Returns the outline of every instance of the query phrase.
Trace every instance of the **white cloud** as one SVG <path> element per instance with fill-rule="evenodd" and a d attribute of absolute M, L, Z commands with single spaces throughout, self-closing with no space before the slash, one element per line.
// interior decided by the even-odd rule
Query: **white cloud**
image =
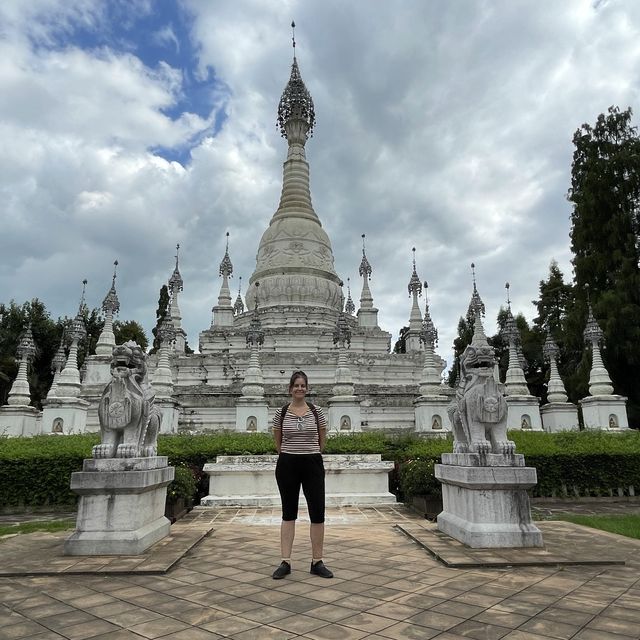
<path fill-rule="evenodd" d="M 295 17 L 300 68 L 317 107 L 317 135 L 307 144 L 314 207 L 333 241 L 337 272 L 352 279 L 352 294 L 357 303 L 360 293 L 361 233 L 367 233 L 367 252 L 374 270 L 371 286 L 382 326 L 395 333 L 408 321 L 410 302 L 406 290 L 411 270 L 411 247 L 416 245 L 419 276 L 428 281 L 432 315 L 440 333 L 440 353 L 448 359 L 458 317 L 466 311 L 471 290 L 470 263 L 476 262 L 479 288 L 491 320 L 505 299 L 504 282 L 509 279 L 514 310 L 535 316 L 532 301 L 553 257 L 570 277 L 568 188 L 574 130 L 613 104 L 637 106 L 640 88 L 640 5 L 611 2 L 593 6 L 578 0 L 562 3 L 454 3 L 335 1 L 266 3 L 255 1 L 186 2 L 193 15 L 192 36 L 198 52 L 201 78 L 210 66 L 230 95 L 214 94 L 227 116 L 221 131 L 198 141 L 185 168 L 153 155 L 149 148 L 193 145 L 194 136 L 209 129 L 212 121 L 187 113 L 173 121 L 164 112 L 184 93 L 182 71 L 163 64 L 151 70 L 128 50 L 37 47 L 79 19 L 100 29 L 99 3 L 55 3 L 51 0 L 33 9 L 16 9 L 33 3 L 10 3 L 1 9 L 6 27 L 0 47 L 0 134 L 8 151 L 0 157 L 0 191 L 4 204 L 0 288 L 4 298 L 40 296 L 58 313 L 73 313 L 81 278 L 88 275 L 91 303 L 98 304 L 109 284 L 111 262 L 119 257 L 122 315 L 152 327 L 159 286 L 170 275 L 175 242 L 180 241 L 185 288 L 180 305 L 191 345 L 197 346 L 197 333 L 208 326 L 220 285 L 217 270 L 228 229 L 235 272 L 247 281 L 253 269 L 258 241 L 277 205 L 285 147 L 275 127 L 276 106 L 288 77 L 291 57 L 289 22 Z"/>

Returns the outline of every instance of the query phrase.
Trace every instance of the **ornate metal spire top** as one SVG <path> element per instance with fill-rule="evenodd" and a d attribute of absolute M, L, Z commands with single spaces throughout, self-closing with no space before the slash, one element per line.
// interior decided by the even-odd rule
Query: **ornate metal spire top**
<path fill-rule="evenodd" d="M 180 245 L 179 242 L 176 246 L 175 264 L 175 268 L 168 282 L 168 287 L 171 294 L 183 291 L 183 280 L 180 273 L 179 268 L 179 251 Z"/>
<path fill-rule="evenodd" d="M 351 296 L 350 285 L 350 278 L 347 278 L 347 282 L 348 292 L 347 300 L 345 306 L 345 312 L 351 315 L 355 314 L 356 309 L 355 305 Z"/>
<path fill-rule="evenodd" d="M 258 314 L 258 293 L 259 281 L 254 284 L 256 285 L 255 304 L 253 314 L 246 337 L 246 343 L 250 348 L 262 346 L 264 342 L 264 333 Z"/>
<path fill-rule="evenodd" d="M 36 351 L 36 347 L 31 328 L 31 324 L 30 322 L 21 335 L 17 349 L 17 355 L 23 360 L 31 361 L 35 357 Z"/>
<path fill-rule="evenodd" d="M 428 342 L 433 345 L 436 345 L 438 340 L 438 333 L 430 315 L 429 305 L 427 293 L 428 285 L 427 280 L 424 283 L 425 298 L 426 300 L 425 311 L 420 338 L 423 343 Z"/>
<path fill-rule="evenodd" d="M 102 303 L 102 310 L 106 313 L 116 314 L 120 309 L 120 305 L 115 288 L 115 283 L 117 275 L 116 271 L 118 264 L 118 260 L 114 260 L 114 270 L 111 287 Z"/>
<path fill-rule="evenodd" d="M 351 330 L 348 322 L 346 313 L 342 312 L 337 317 L 336 325 L 333 332 L 333 344 L 342 347 L 350 346 L 351 340 Z"/>
<path fill-rule="evenodd" d="M 244 312 L 244 304 L 242 300 L 241 293 L 241 288 L 242 276 L 239 276 L 238 294 L 234 304 L 234 312 L 237 316 Z"/>
<path fill-rule="evenodd" d="M 511 311 L 511 305 L 509 293 L 510 287 L 510 283 L 508 282 L 505 283 L 506 295 L 507 296 L 506 300 L 508 307 L 509 311 Z"/>
<path fill-rule="evenodd" d="M 64 342 L 64 336 L 60 342 L 58 349 L 52 360 L 51 367 L 52 374 L 63 369 L 66 362 L 66 356 Z"/>
<path fill-rule="evenodd" d="M 312 136 L 315 120 L 315 112 L 312 98 L 301 77 L 295 53 L 295 32 L 292 39 L 294 54 L 290 78 L 282 94 L 278 108 L 277 126 L 280 130 L 282 137 L 290 140 L 291 131 L 288 126 L 296 121 L 302 125 L 303 130 L 295 132 L 303 135 L 300 139 L 294 134 L 295 141 L 303 142 Z M 292 21 L 292 29 L 295 29 L 295 23 Z"/>
<path fill-rule="evenodd" d="M 359 275 L 368 279 L 370 279 L 372 273 L 372 269 L 370 264 L 366 256 L 365 249 L 365 234 L 362 234 L 362 245 L 363 243 L 362 252 L 362 258 L 359 269 Z"/>
<path fill-rule="evenodd" d="M 585 343 L 593 345 L 601 343 L 604 338 L 604 334 L 598 323 L 595 319 L 593 315 L 591 304 L 588 302 L 588 316 L 586 325 L 583 334 Z"/>
<path fill-rule="evenodd" d="M 412 248 L 413 256 L 413 270 L 412 275 L 410 281 L 408 285 L 408 290 L 409 296 L 413 295 L 420 296 L 422 295 L 422 283 L 420 279 L 417 274 L 416 267 L 415 253 L 416 251 L 415 247 Z"/>
<path fill-rule="evenodd" d="M 475 264 L 471 263 L 472 276 L 473 282 L 473 292 L 470 303 L 468 308 L 467 315 L 469 318 L 473 318 L 479 314 L 484 317 L 485 313 L 485 306 L 477 290 L 476 283 L 475 268 Z"/>
<path fill-rule="evenodd" d="M 170 316 L 168 313 L 163 319 L 157 329 L 157 334 L 163 346 L 166 344 L 168 346 L 172 344 L 176 337 L 176 328 L 171 320 Z"/>
<path fill-rule="evenodd" d="M 229 247 L 229 231 L 226 234 L 226 247 L 225 254 L 219 268 L 219 275 L 222 276 L 231 277 L 233 272 L 233 266 L 228 253 Z"/>
<path fill-rule="evenodd" d="M 558 346 L 554 340 L 550 332 L 548 332 L 543 346 L 543 355 L 545 360 L 548 361 L 554 360 L 558 355 L 560 350 Z"/>
<path fill-rule="evenodd" d="M 77 314 L 65 331 L 68 342 L 78 342 L 82 340 L 86 337 L 87 333 L 83 315 L 85 304 L 85 295 L 87 279 L 82 280 L 83 287 L 82 294 Z"/>

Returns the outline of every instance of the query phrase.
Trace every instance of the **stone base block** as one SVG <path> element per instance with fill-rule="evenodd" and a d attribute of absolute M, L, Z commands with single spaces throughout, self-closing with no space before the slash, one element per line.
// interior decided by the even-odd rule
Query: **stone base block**
<path fill-rule="evenodd" d="M 361 431 L 361 423 L 360 400 L 355 396 L 333 396 L 328 401 L 329 408 L 328 413 L 328 429 L 334 432 L 357 432 Z"/>
<path fill-rule="evenodd" d="M 525 396 L 514 395 L 505 397 L 508 406 L 507 423 L 507 428 L 515 430 L 526 430 L 541 431 L 543 430 L 540 413 L 539 400 L 537 397 L 527 395 Z"/>
<path fill-rule="evenodd" d="M 159 411 L 161 415 L 160 433 L 165 434 L 173 434 L 177 432 L 180 412 L 180 407 L 179 403 L 169 398 L 156 397 L 154 405 Z"/>
<path fill-rule="evenodd" d="M 175 469 L 167 466 L 167 457 L 152 457 L 147 458 L 84 460 L 83 471 L 71 475 L 71 489 L 80 495 L 75 533 L 65 541 L 64 553 L 68 555 L 138 555 L 168 534 L 170 523 L 164 516 L 167 486 L 173 478 Z"/>
<path fill-rule="evenodd" d="M 603 396 L 590 396 L 580 400 L 580 404 L 582 411 L 584 425 L 585 429 L 591 429 L 617 431 L 629 429 L 626 408 L 626 397 L 615 395 L 605 395 Z"/>
<path fill-rule="evenodd" d="M 486 467 L 472 467 L 442 464 L 436 464 L 435 476 L 442 483 L 443 499 L 443 511 L 437 518 L 438 529 L 472 548 L 543 547 L 542 533 L 532 522 L 528 495 L 525 490 L 537 484 L 536 468 L 519 466 L 515 467 L 494 466 Z"/>
<path fill-rule="evenodd" d="M 450 401 L 444 396 L 440 397 L 420 396 L 414 401 L 415 411 L 415 423 L 417 432 L 442 432 L 451 431 L 451 426 L 447 410 Z"/>
<path fill-rule="evenodd" d="M 16 437 L 19 436 L 30 436 L 37 435 L 39 430 L 40 426 L 37 420 L 39 411 L 34 407 L 25 405 L 6 405 L 0 408 L 0 436 Z"/>
<path fill-rule="evenodd" d="M 263 397 L 255 400 L 250 399 L 240 398 L 237 403 L 236 410 L 236 431 L 245 432 L 268 432 L 270 426 L 268 416 L 268 407 Z"/>
<path fill-rule="evenodd" d="M 546 404 L 540 408 L 541 417 L 544 430 L 552 433 L 564 431 L 575 431 L 579 430 L 578 414 L 576 405 L 569 403 L 564 403 L 557 402 Z"/>
<path fill-rule="evenodd" d="M 209 495 L 201 500 L 202 506 L 280 506 L 280 498 L 275 478 L 275 468 L 278 456 L 218 456 L 215 463 L 209 463 L 204 466 L 204 472 L 209 475 Z M 329 455 L 323 456 L 325 470 L 325 488 L 326 504 L 330 506 L 347 505 L 392 504 L 396 502 L 395 496 L 388 491 L 389 473 L 393 467 L 393 463 L 381 460 L 380 454 L 366 454 L 364 455 Z"/>

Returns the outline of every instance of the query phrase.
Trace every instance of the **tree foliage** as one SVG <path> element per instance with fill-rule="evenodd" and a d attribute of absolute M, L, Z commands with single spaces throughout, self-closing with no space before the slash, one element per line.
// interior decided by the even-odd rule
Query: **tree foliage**
<path fill-rule="evenodd" d="M 167 285 L 163 285 L 160 290 L 159 295 L 158 306 L 156 312 L 156 316 L 157 320 L 155 326 L 152 330 L 153 338 L 152 350 L 151 348 L 150 353 L 155 353 L 160 349 L 161 343 L 160 339 L 158 335 L 158 330 L 160 325 L 168 313 L 170 297 Z"/>
<path fill-rule="evenodd" d="M 575 350 L 587 317 L 587 295 L 592 305 L 594 315 L 604 332 L 606 347 L 602 355 L 617 392 L 628 397 L 630 421 L 638 425 L 640 421 L 640 278 L 640 140 L 637 129 L 631 123 L 632 112 L 630 108 L 622 111 L 617 107 L 610 107 L 607 113 L 598 116 L 595 126 L 584 124 L 575 132 L 571 184 L 568 197 L 573 204 L 571 238 L 575 276 L 575 302 L 568 315 L 566 330 L 567 348 Z"/>

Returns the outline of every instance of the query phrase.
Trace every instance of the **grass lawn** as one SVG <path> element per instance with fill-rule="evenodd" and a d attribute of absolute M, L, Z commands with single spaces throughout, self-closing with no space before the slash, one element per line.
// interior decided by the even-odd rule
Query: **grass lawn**
<path fill-rule="evenodd" d="M 640 539 L 640 514 L 588 516 L 584 515 L 573 515 L 567 514 L 556 517 L 557 519 L 571 522 L 622 535 L 633 538 Z"/>
<path fill-rule="evenodd" d="M 59 520 L 57 521 L 39 521 L 27 522 L 15 525 L 0 525 L 0 537 L 9 534 L 31 533 L 37 531 L 41 531 L 54 532 L 75 528 L 75 521 L 69 520 Z"/>

